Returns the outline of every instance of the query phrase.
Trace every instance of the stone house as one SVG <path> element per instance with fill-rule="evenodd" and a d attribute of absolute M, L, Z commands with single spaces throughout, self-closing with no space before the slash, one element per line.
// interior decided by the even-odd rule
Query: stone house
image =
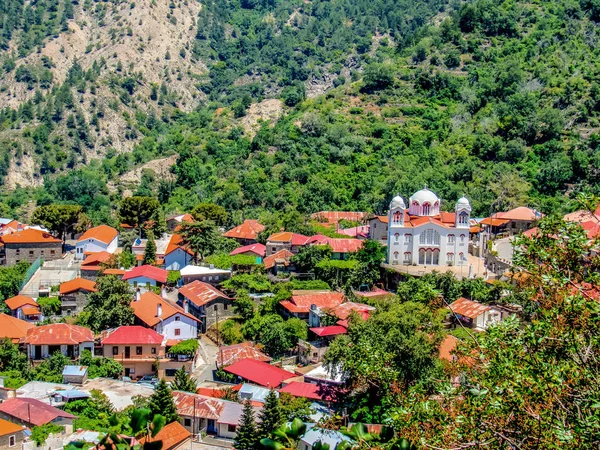
<path fill-rule="evenodd" d="M 266 256 L 272 255 L 284 249 L 289 251 L 294 254 L 297 254 L 302 246 L 306 245 L 310 238 L 300 234 L 282 231 L 283 232 L 276 233 L 270 236 L 267 240 L 266 247 Z"/>
<path fill-rule="evenodd" d="M 63 316 L 71 316 L 76 315 L 82 312 L 84 307 L 88 301 L 88 295 L 92 292 L 96 292 L 96 282 L 82 278 L 75 278 L 75 279 L 62 283 L 60 287 L 61 312 Z"/>
<path fill-rule="evenodd" d="M 210 284 L 196 280 L 179 288 L 179 300 L 183 307 L 193 315 L 200 320 L 202 325 L 201 332 L 205 333 L 207 329 L 221 319 L 234 315 L 232 308 L 234 300 Z"/>
<path fill-rule="evenodd" d="M 4 264 L 10 266 L 22 261 L 33 263 L 36 259 L 40 258 L 46 261 L 54 260 L 62 258 L 62 240 L 59 239 L 44 231 L 32 228 L 30 228 L 8 235 L 2 236 L 1 239 L 4 244 L 4 249 L 5 255 L 4 260 Z"/>
<path fill-rule="evenodd" d="M 20 425 L 16 424 L 4 419 L 0 419 L 0 450 L 6 450 L 10 448 L 17 449 L 21 449 L 24 438 L 24 433 L 23 435 L 24 428 Z"/>

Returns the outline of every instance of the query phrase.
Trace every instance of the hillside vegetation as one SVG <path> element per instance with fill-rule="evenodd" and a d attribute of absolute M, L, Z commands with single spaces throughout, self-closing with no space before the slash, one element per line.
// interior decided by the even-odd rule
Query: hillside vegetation
<path fill-rule="evenodd" d="M 156 196 L 168 212 L 188 210 L 200 201 L 213 201 L 230 210 L 257 216 L 261 211 L 293 209 L 308 213 L 324 209 L 352 209 L 383 212 L 392 194 L 409 195 L 426 184 L 450 204 L 462 194 L 470 197 L 477 216 L 525 203 L 549 213 L 571 208 L 567 198 L 582 190 L 599 191 L 598 112 L 599 107 L 597 6 L 589 1 L 473 1 L 468 3 L 368 1 L 299 1 L 119 2 L 59 2 L 47 0 L 24 6 L 17 0 L 2 5 L 3 43 L 0 124 L 1 173 L 6 187 L 12 189 L 1 209 L 18 216 L 30 198 L 42 204 L 54 201 L 80 203 L 95 222 L 108 219 L 124 192 Z M 168 176 L 150 168 L 129 172 L 143 163 L 165 157 L 177 158 Z M 71 42 L 81 33 L 92 40 L 81 48 Z M 44 189 L 18 189 L 16 184 L 43 185 Z"/>

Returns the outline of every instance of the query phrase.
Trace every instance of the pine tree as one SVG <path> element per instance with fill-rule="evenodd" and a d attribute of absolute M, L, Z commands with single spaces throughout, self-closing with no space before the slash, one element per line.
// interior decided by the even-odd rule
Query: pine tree
<path fill-rule="evenodd" d="M 180 391 L 196 393 L 197 389 L 196 381 L 190 376 L 185 369 L 185 367 L 181 367 L 180 369 L 175 372 L 173 384 L 173 389 Z"/>
<path fill-rule="evenodd" d="M 143 265 L 152 265 L 156 264 L 156 246 L 153 235 L 152 233 L 149 233 L 145 248 L 143 260 Z"/>
<path fill-rule="evenodd" d="M 260 421 L 258 428 L 260 438 L 265 438 L 270 437 L 271 433 L 283 423 L 283 416 L 278 397 L 278 395 L 272 388 L 266 398 L 264 406 L 260 413 Z"/>
<path fill-rule="evenodd" d="M 164 379 L 161 379 L 156 387 L 154 394 L 150 397 L 150 401 L 148 407 L 153 414 L 160 414 L 166 418 L 166 424 L 180 420 L 171 394 L 171 390 L 167 385 Z"/>
<path fill-rule="evenodd" d="M 254 411 L 249 400 L 245 400 L 244 405 L 241 422 L 241 423 L 237 430 L 236 436 L 234 442 L 234 446 L 236 450 L 253 450 L 257 447 L 259 442 L 257 429 L 254 416 Z"/>

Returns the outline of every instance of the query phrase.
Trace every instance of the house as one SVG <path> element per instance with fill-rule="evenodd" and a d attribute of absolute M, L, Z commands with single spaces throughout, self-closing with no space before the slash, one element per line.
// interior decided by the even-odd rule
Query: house
<path fill-rule="evenodd" d="M 328 448 L 334 449 L 343 442 L 347 442 L 351 443 L 352 441 L 349 437 L 336 430 L 330 430 L 315 426 L 311 423 L 307 424 L 308 431 L 300 438 L 298 445 L 298 450 L 311 450 L 317 446 L 317 442 L 328 446 Z"/>
<path fill-rule="evenodd" d="M 220 418 L 225 408 L 226 401 L 206 396 L 179 391 L 173 391 L 172 394 L 175 406 L 185 428 L 193 434 L 198 434 L 202 431 L 212 435 L 218 435 L 219 429 L 217 422 Z"/>
<path fill-rule="evenodd" d="M 88 302 L 88 295 L 93 292 L 97 291 L 95 282 L 84 278 L 77 278 L 60 284 L 59 290 L 61 303 L 61 312 L 63 316 L 72 316 L 81 313 Z"/>
<path fill-rule="evenodd" d="M 359 300 L 366 299 L 373 300 L 379 300 L 390 299 L 394 297 L 394 293 L 385 290 L 377 287 L 373 287 L 370 291 L 353 291 L 354 296 Z"/>
<path fill-rule="evenodd" d="M 29 228 L 18 232 L 3 236 L 0 239 L 4 245 L 5 259 L 4 264 L 10 266 L 22 261 L 33 263 L 39 258 L 48 261 L 54 260 L 62 258 L 62 240 L 59 239 L 44 231 L 32 228 Z"/>
<path fill-rule="evenodd" d="M 81 235 L 81 236 L 77 241 L 75 247 L 76 247 L 75 260 L 84 260 L 86 256 L 92 253 L 105 252 L 112 254 L 117 250 L 118 244 L 118 231 L 114 228 L 107 225 L 100 225 L 89 229 Z"/>
<path fill-rule="evenodd" d="M 65 427 L 65 432 L 70 433 L 73 431 L 72 426 L 73 421 L 76 417 L 57 408 L 47 404 L 37 399 L 20 397 L 12 398 L 0 403 L 0 418 L 31 428 L 35 426 L 41 426 L 50 423 Z"/>
<path fill-rule="evenodd" d="M 493 215 L 494 218 L 497 218 L 508 222 L 506 226 L 510 235 L 512 235 L 529 230 L 537 224 L 536 223 L 545 215 L 534 209 L 521 206 L 505 212 L 500 212 Z"/>
<path fill-rule="evenodd" d="M 231 365 L 224 367 L 226 372 L 236 375 L 241 379 L 262 386 L 270 388 L 276 388 L 282 384 L 285 380 L 295 377 L 295 374 L 269 364 L 265 362 L 252 359 L 242 359 Z"/>
<path fill-rule="evenodd" d="M 208 328 L 220 319 L 234 315 L 233 310 L 233 299 L 228 296 L 210 284 L 196 280 L 179 288 L 180 301 L 190 313 L 200 320 L 202 325 L 201 332 L 205 333 Z"/>
<path fill-rule="evenodd" d="M 253 243 L 255 244 L 250 244 L 236 249 L 231 252 L 229 256 L 241 255 L 250 256 L 258 258 L 264 258 L 266 253 L 266 246 L 262 244 L 258 243 Z"/>
<path fill-rule="evenodd" d="M 181 279 L 184 286 L 196 280 L 215 285 L 219 284 L 223 281 L 230 278 L 232 273 L 231 270 L 225 269 L 219 269 L 212 266 L 207 267 L 203 266 L 188 265 L 180 270 Z"/>
<path fill-rule="evenodd" d="M 82 385 L 87 381 L 88 375 L 88 366 L 72 365 L 68 365 L 64 367 L 62 374 L 63 378 L 63 383 L 68 384 L 77 384 Z"/>
<path fill-rule="evenodd" d="M 337 336 L 347 333 L 347 329 L 345 326 L 337 325 L 329 325 L 331 326 L 315 327 L 309 328 L 308 339 L 307 341 L 301 340 L 298 343 L 298 351 L 299 361 L 304 365 L 314 364 L 322 362 L 325 354 L 331 343 Z"/>
<path fill-rule="evenodd" d="M 5 300 L 5 302 L 11 313 L 11 315 L 19 319 L 31 322 L 42 320 L 42 316 L 40 307 L 34 299 L 30 297 L 22 295 L 18 295 Z"/>
<path fill-rule="evenodd" d="M 161 286 L 167 282 L 168 276 L 168 271 L 149 265 L 141 265 L 133 268 L 125 273 L 122 278 L 124 281 L 128 281 L 134 288 L 141 288 L 150 289 L 151 286 Z"/>
<path fill-rule="evenodd" d="M 291 257 L 295 255 L 290 251 L 286 249 L 282 249 L 271 255 L 264 258 L 263 263 L 266 271 L 272 271 L 276 273 L 282 271 L 289 271 L 291 264 Z"/>
<path fill-rule="evenodd" d="M 151 328 L 168 339 L 178 340 L 195 339 L 198 337 L 198 325 L 200 321 L 195 317 L 173 302 L 158 295 L 151 292 L 146 292 L 137 296 L 135 301 L 131 303 L 136 319 L 136 323 L 146 327 Z"/>
<path fill-rule="evenodd" d="M 311 236 L 307 242 L 307 245 L 328 245 L 332 250 L 332 259 L 341 260 L 346 260 L 350 254 L 358 251 L 362 246 L 363 241 L 359 239 L 332 238 L 321 235 Z"/>
<path fill-rule="evenodd" d="M 499 322 L 503 319 L 503 315 L 501 311 L 493 306 L 487 305 L 461 297 L 448 306 L 456 319 L 468 327 L 477 329 L 484 330 L 489 326 L 495 323 Z"/>
<path fill-rule="evenodd" d="M 344 229 L 339 229 L 336 231 L 338 234 L 342 234 L 357 239 L 363 240 L 369 238 L 370 229 L 369 225 L 363 225 Z"/>
<path fill-rule="evenodd" d="M 344 293 L 327 291 L 316 292 L 305 295 L 292 295 L 290 300 L 281 301 L 280 304 L 287 316 L 291 316 L 303 319 L 308 321 L 310 311 L 312 306 L 325 310 L 333 309 L 341 304 L 345 300 Z"/>
<path fill-rule="evenodd" d="M 310 238 L 300 234 L 282 231 L 271 235 L 267 240 L 266 247 L 267 247 L 266 254 L 268 256 L 272 255 L 284 249 L 289 251 L 294 254 L 298 253 L 300 248 L 305 245 Z"/>
<path fill-rule="evenodd" d="M 329 312 L 340 320 L 336 324 L 341 325 L 347 328 L 348 324 L 348 319 L 353 312 L 355 313 L 364 320 L 367 320 L 372 313 L 377 309 L 370 305 L 353 302 L 345 302 L 334 308 Z"/>
<path fill-rule="evenodd" d="M 162 442 L 162 450 L 173 450 L 186 447 L 190 444 L 191 438 L 191 433 L 182 425 L 178 422 L 173 422 L 166 425 L 152 438 L 145 436 L 138 441 L 142 444 L 143 449 L 145 442 Z"/>
<path fill-rule="evenodd" d="M 167 228 L 170 232 L 174 232 L 176 228 L 180 226 L 183 222 L 193 223 L 194 219 L 192 215 L 185 213 L 187 214 L 182 214 L 170 217 L 166 221 Z"/>
<path fill-rule="evenodd" d="M 95 281 L 100 273 L 104 270 L 104 264 L 108 263 L 114 255 L 106 251 L 102 251 L 95 253 L 89 254 L 82 262 L 80 268 L 81 276 L 88 280 Z"/>
<path fill-rule="evenodd" d="M 286 393 L 296 397 L 301 397 L 320 402 L 325 402 L 334 401 L 337 393 L 337 389 L 328 386 L 298 381 L 292 381 L 277 391 L 280 393 Z"/>
<path fill-rule="evenodd" d="M 3 450 L 11 448 L 21 449 L 23 444 L 24 436 L 24 428 L 19 425 L 3 419 L 0 419 L 0 449 Z"/>
<path fill-rule="evenodd" d="M 389 224 L 388 216 L 372 216 L 368 219 L 369 225 L 369 238 L 378 242 L 383 245 L 387 245 L 388 233 L 388 222 Z"/>
<path fill-rule="evenodd" d="M 173 234 L 167 247 L 164 254 L 164 265 L 166 270 L 179 270 L 191 263 L 194 256 L 193 252 L 183 245 L 182 238 L 179 234 Z"/>
<path fill-rule="evenodd" d="M 245 245 L 255 243 L 258 236 L 261 232 L 265 230 L 265 227 L 256 220 L 247 219 L 242 224 L 231 229 L 224 233 L 223 232 L 223 236 L 237 240 L 240 244 Z"/>
<path fill-rule="evenodd" d="M 270 394 L 271 389 L 250 384 L 243 383 L 238 391 L 238 398 L 242 401 L 249 400 L 253 405 L 257 405 L 264 404 L 268 395 Z M 278 395 L 277 390 L 275 393 Z"/>
<path fill-rule="evenodd" d="M 159 238 L 153 239 L 156 247 L 156 257 L 155 264 L 159 266 L 163 266 L 165 262 L 164 260 L 167 249 L 168 248 L 172 238 L 172 235 L 164 234 Z M 144 255 L 146 246 L 148 240 L 146 239 L 137 238 L 132 245 L 132 253 L 136 256 L 136 260 L 138 265 L 142 265 Z"/>
<path fill-rule="evenodd" d="M 0 312 L 0 340 L 9 339 L 14 343 L 17 343 L 27 335 L 27 331 L 35 327 L 33 324 L 28 322 Z"/>
<path fill-rule="evenodd" d="M 362 222 L 365 217 L 366 217 L 367 213 L 363 212 L 339 211 L 323 211 L 315 213 L 311 214 L 311 219 L 327 225 L 334 226 L 338 225 L 341 220 L 353 222 Z"/>
<path fill-rule="evenodd" d="M 124 368 L 124 376 L 131 377 L 141 377 L 145 375 L 154 375 L 156 371 L 155 368 L 155 361 L 168 361 L 165 352 L 165 348 L 166 338 L 152 329 L 141 326 L 123 326 L 113 329 L 106 330 L 101 333 L 100 342 L 102 349 L 102 355 L 106 358 L 111 358 L 116 360 L 122 364 Z"/>
<path fill-rule="evenodd" d="M 29 329 L 26 336 L 23 341 L 27 348 L 27 355 L 30 360 L 38 361 L 47 358 L 57 351 L 72 359 L 77 359 L 83 350 L 86 349 L 93 353 L 94 349 L 94 338 L 91 330 L 84 327 L 63 323 L 57 323 L 37 327 Z"/>
<path fill-rule="evenodd" d="M 251 359 L 264 362 L 270 362 L 272 359 L 255 347 L 253 343 L 249 342 L 243 342 L 243 343 L 220 347 L 217 356 L 217 366 L 229 366 L 243 359 Z"/>

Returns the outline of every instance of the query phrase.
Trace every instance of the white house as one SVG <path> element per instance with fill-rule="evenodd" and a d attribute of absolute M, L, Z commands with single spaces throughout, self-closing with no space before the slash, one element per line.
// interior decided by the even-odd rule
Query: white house
<path fill-rule="evenodd" d="M 146 292 L 137 296 L 135 301 L 131 303 L 136 319 L 136 323 L 153 329 L 158 333 L 164 336 L 169 340 L 179 340 L 196 339 L 198 335 L 198 328 L 199 320 L 178 305 L 165 298 L 151 292 Z"/>
<path fill-rule="evenodd" d="M 413 265 L 467 265 L 467 260 L 471 207 L 467 198 L 463 197 L 459 199 L 455 206 L 455 212 L 444 212 L 440 210 L 441 201 L 436 194 L 425 188 L 410 196 L 408 209 L 402 197 L 397 196 L 391 201 L 388 216 L 388 232 L 387 239 L 388 263 L 394 265 L 402 264 Z"/>
<path fill-rule="evenodd" d="M 64 355 L 72 359 L 77 359 L 85 349 L 90 350 L 93 355 L 94 347 L 94 337 L 91 330 L 84 327 L 63 323 L 57 323 L 32 328 L 27 331 L 27 336 L 22 340 L 27 347 L 27 355 L 30 360 L 41 360 L 49 357 L 56 352 L 59 351 Z"/>
<path fill-rule="evenodd" d="M 491 305 L 487 305 L 461 297 L 452 303 L 449 307 L 456 319 L 471 328 L 484 330 L 492 324 L 500 322 L 507 316 L 512 314 L 504 311 Z"/>
<path fill-rule="evenodd" d="M 76 253 L 75 258 L 78 260 L 84 260 L 86 254 L 101 252 L 105 251 L 112 254 L 117 250 L 118 244 L 118 231 L 110 226 L 105 225 L 102 225 L 88 229 L 76 242 Z"/>
<path fill-rule="evenodd" d="M 193 252 L 184 246 L 182 240 L 181 236 L 177 234 L 173 234 L 165 251 L 164 258 L 164 265 L 166 270 L 180 270 L 190 264 L 193 258 Z"/>

